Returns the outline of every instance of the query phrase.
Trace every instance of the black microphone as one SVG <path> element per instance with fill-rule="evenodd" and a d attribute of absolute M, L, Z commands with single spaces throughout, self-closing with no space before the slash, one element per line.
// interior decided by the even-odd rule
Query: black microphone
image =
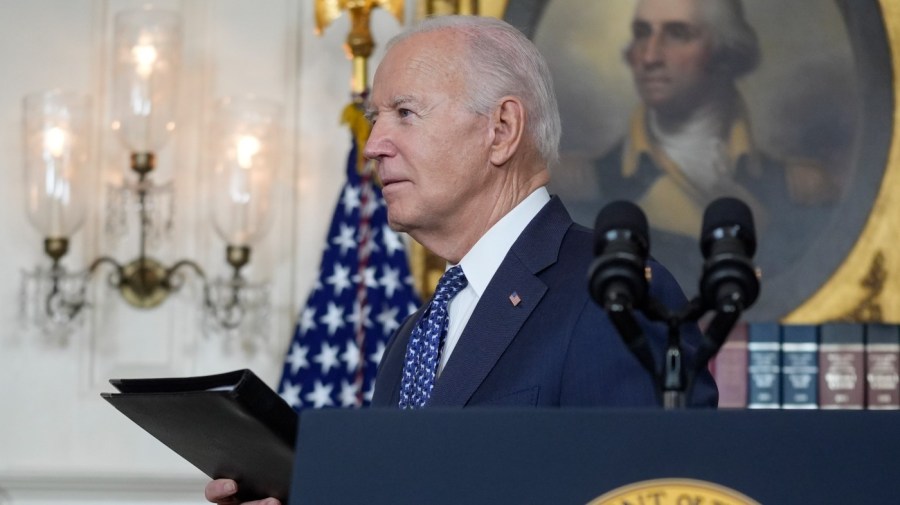
<path fill-rule="evenodd" d="M 700 247 L 705 260 L 700 283 L 701 300 L 705 308 L 728 312 L 740 312 L 750 307 L 757 299 L 760 287 L 759 279 L 752 258 L 756 250 L 756 240 L 752 213 L 746 204 L 735 198 L 726 197 L 715 200 L 707 208 L 704 213 Z"/>
<path fill-rule="evenodd" d="M 648 283 L 645 264 L 649 249 L 647 218 L 638 206 L 628 201 L 615 201 L 602 208 L 595 222 L 594 253 L 597 257 L 590 266 L 588 274 L 589 290 L 592 297 L 605 311 L 627 346 L 646 370 L 652 375 L 656 374 L 656 364 L 648 341 L 632 312 L 634 308 L 643 309 L 648 301 Z"/>
<path fill-rule="evenodd" d="M 618 307 L 627 309 L 643 307 L 647 300 L 648 284 L 645 272 L 645 264 L 649 249 L 648 228 L 647 218 L 638 206 L 628 201 L 615 201 L 604 207 L 598 214 L 595 225 L 594 253 L 597 257 L 589 268 L 589 288 L 592 298 L 601 306 L 608 310 Z"/>

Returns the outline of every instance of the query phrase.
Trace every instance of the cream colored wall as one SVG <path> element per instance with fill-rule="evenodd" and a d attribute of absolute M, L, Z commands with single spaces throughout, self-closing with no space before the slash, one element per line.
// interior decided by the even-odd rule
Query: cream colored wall
<path fill-rule="evenodd" d="M 314 280 L 328 224 L 341 182 L 350 137 L 338 123 L 341 108 L 347 103 L 350 67 L 340 47 L 349 27 L 346 17 L 339 20 L 320 37 L 313 34 L 312 0 L 173 0 L 154 3 L 182 11 L 185 25 L 185 52 L 179 123 L 173 138 L 159 154 L 160 174 L 172 177 L 176 186 L 176 223 L 172 238 L 157 254 L 167 262 L 186 256 L 198 260 L 206 270 L 225 275 L 224 247 L 206 221 L 202 199 L 206 154 L 202 149 L 210 99 L 226 95 L 251 93 L 281 101 L 285 105 L 288 140 L 278 187 L 278 214 L 263 244 L 256 248 L 248 274 L 252 279 L 272 281 L 273 314 L 255 352 L 235 342 L 201 334 L 198 289 L 196 282 L 155 310 L 141 312 L 126 305 L 96 277 L 89 292 L 94 304 L 81 327 L 64 343 L 50 341 L 18 320 L 20 274 L 45 261 L 41 236 L 29 226 L 25 216 L 21 138 L 21 101 L 24 94 L 57 87 L 93 95 L 95 103 L 95 168 L 90 177 L 96 204 L 84 229 L 75 236 L 65 263 L 74 270 L 99 255 L 113 252 L 123 261 L 136 254 L 135 237 L 117 241 L 103 233 L 104 185 L 121 177 L 127 156 L 109 128 L 109 57 L 112 19 L 116 12 L 143 2 L 120 0 L 1 0 L 0 9 L 0 279 L 0 504 L 152 503 L 204 503 L 201 490 L 206 478 L 99 398 L 110 377 L 206 374 L 249 366 L 274 387 L 297 312 Z M 373 14 L 373 35 L 381 45 L 400 28 L 386 12 Z"/>

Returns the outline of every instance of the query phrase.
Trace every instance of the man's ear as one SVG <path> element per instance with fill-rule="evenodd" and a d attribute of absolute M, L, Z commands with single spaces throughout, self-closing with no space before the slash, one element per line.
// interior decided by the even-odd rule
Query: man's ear
<path fill-rule="evenodd" d="M 494 111 L 492 120 L 493 136 L 491 144 L 490 162 L 496 166 L 504 165 L 515 153 L 519 149 L 524 132 L 526 119 L 524 106 L 518 97 L 508 96 L 501 99 L 499 105 Z"/>

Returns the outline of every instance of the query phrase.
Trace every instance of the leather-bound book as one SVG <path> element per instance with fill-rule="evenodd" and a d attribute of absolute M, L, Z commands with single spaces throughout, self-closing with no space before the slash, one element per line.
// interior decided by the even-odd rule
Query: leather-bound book
<path fill-rule="evenodd" d="M 897 325 L 879 324 L 868 324 L 866 330 L 866 386 L 867 408 L 875 410 L 893 410 L 900 409 L 900 368 L 898 364 L 900 360 L 900 329 Z"/>
<path fill-rule="evenodd" d="M 747 322 L 738 322 L 732 330 L 712 362 L 710 367 L 715 379 L 719 393 L 719 408 L 741 409 L 747 407 L 748 391 L 748 359 Z"/>
<path fill-rule="evenodd" d="M 819 406 L 823 409 L 863 409 L 865 405 L 865 379 L 864 330 L 864 325 L 856 323 L 829 323 L 821 326 L 819 348 Z"/>
<path fill-rule="evenodd" d="M 748 323 L 748 408 L 754 409 L 781 408 L 781 331 L 779 323 L 761 322 Z"/>
<path fill-rule="evenodd" d="M 818 326 L 801 324 L 782 325 L 782 409 L 818 409 Z"/>

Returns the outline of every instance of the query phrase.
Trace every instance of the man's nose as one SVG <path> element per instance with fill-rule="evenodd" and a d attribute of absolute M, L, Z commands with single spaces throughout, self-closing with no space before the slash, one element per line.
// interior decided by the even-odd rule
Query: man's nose
<path fill-rule="evenodd" d="M 368 138 L 364 147 L 363 154 L 367 159 L 376 160 L 376 161 L 385 156 L 389 156 L 392 149 L 392 145 L 387 136 L 386 128 L 382 122 L 376 122 L 373 126 Z"/>
<path fill-rule="evenodd" d="M 663 62 L 663 41 L 660 34 L 652 34 L 646 38 L 640 46 L 640 54 L 639 52 L 640 62 L 645 66 L 650 66 Z"/>

